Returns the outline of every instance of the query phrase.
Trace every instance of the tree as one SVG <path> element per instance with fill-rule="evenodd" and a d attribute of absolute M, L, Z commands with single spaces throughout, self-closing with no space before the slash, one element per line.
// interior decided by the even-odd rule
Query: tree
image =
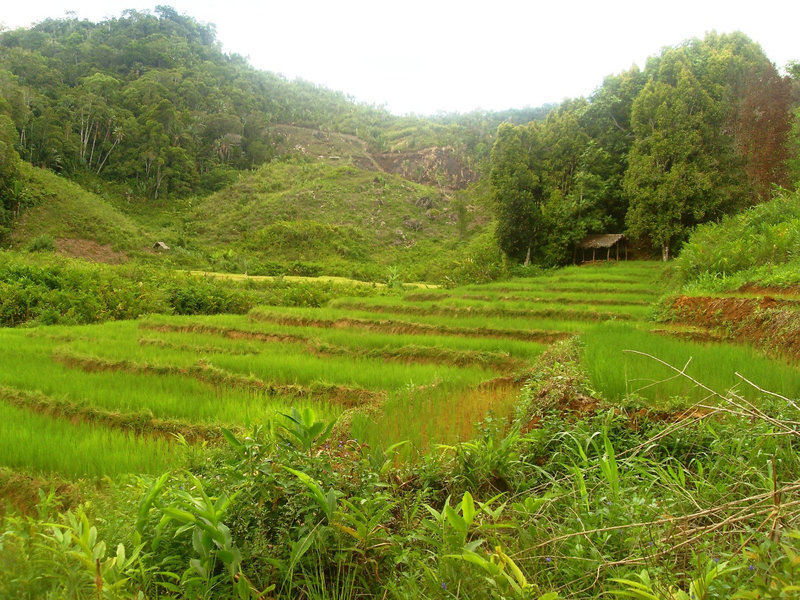
<path fill-rule="evenodd" d="M 11 118 L 5 114 L 0 113 L 0 236 L 6 233 L 12 219 L 18 211 L 21 197 L 21 187 L 17 179 L 20 159 L 14 145 L 17 133 Z"/>
<path fill-rule="evenodd" d="M 661 250 L 663 261 L 669 259 L 671 249 L 685 237 L 688 228 L 717 214 L 726 200 L 726 190 L 716 188 L 721 181 L 714 158 L 708 151 L 714 136 L 713 118 L 714 103 L 687 66 L 680 52 L 674 51 L 674 56 L 666 56 L 661 71 L 668 70 L 671 75 L 658 81 L 650 80 L 634 102 L 632 112 L 632 125 L 636 138 L 629 157 L 629 166 L 624 178 L 624 190 L 630 201 L 626 219 L 629 231 L 635 237 L 647 237 Z"/>
<path fill-rule="evenodd" d="M 529 263 L 532 253 L 537 251 L 536 243 L 544 231 L 541 209 L 543 198 L 540 178 L 532 170 L 529 163 L 534 146 L 538 143 L 538 129 L 535 123 L 525 126 L 516 127 L 508 123 L 503 123 L 498 127 L 497 139 L 492 151 L 492 166 L 490 176 L 497 224 L 496 235 L 500 248 L 509 257 Z"/>
<path fill-rule="evenodd" d="M 573 245 L 588 232 L 602 230 L 608 219 L 601 208 L 601 201 L 606 191 L 602 178 L 597 172 L 609 156 L 590 138 L 580 122 L 581 115 L 587 108 L 587 101 L 581 99 L 565 103 L 551 112 L 543 123 L 533 123 L 516 127 L 506 123 L 500 126 L 492 155 L 492 183 L 498 223 L 496 231 L 500 248 L 511 258 L 550 266 L 563 264 L 571 260 Z"/>
<path fill-rule="evenodd" d="M 608 231 L 623 231 L 628 202 L 623 190 L 622 180 L 628 165 L 628 156 L 635 139 L 631 124 L 631 112 L 634 101 L 649 79 L 636 65 L 625 72 L 606 77 L 601 87 L 597 89 L 591 97 L 589 106 L 580 116 L 581 124 L 593 143 L 592 155 L 585 158 L 586 172 L 595 177 L 599 185 L 593 193 L 596 206 L 606 219 Z"/>

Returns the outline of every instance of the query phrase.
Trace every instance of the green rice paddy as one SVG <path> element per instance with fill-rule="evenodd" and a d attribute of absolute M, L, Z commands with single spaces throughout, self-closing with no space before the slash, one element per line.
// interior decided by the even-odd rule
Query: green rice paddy
<path fill-rule="evenodd" d="M 58 473 L 67 477 L 94 477 L 132 472 L 151 472 L 180 465 L 182 453 L 171 437 L 126 425 L 158 419 L 190 428 L 245 428 L 269 422 L 294 407 L 312 407 L 319 419 L 334 420 L 346 414 L 347 434 L 375 447 L 409 439 L 412 452 L 421 452 L 435 444 L 469 439 L 490 410 L 499 419 L 511 414 L 520 387 L 535 358 L 557 339 L 579 335 L 583 344 L 583 362 L 595 390 L 610 402 L 623 403 L 634 397 L 661 410 L 703 398 L 691 384 L 639 353 L 648 353 L 681 368 L 692 358 L 687 372 L 721 393 L 735 385 L 737 371 L 768 389 L 791 396 L 800 388 L 799 368 L 773 361 L 744 346 L 694 343 L 653 333 L 647 320 L 651 306 L 661 293 L 661 265 L 652 262 L 566 268 L 543 276 L 447 290 L 409 290 L 404 296 L 341 298 L 320 309 L 257 307 L 247 315 L 175 317 L 163 316 L 88 326 L 0 330 L 0 386 L 17 400 L 13 404 L 0 393 L 0 465 L 41 473 Z M 57 416 L 62 409 L 46 410 L 48 401 L 55 407 L 70 406 L 71 418 Z M 25 406 L 24 398 L 35 395 L 40 404 Z M 103 410 L 103 421 L 90 417 Z"/>

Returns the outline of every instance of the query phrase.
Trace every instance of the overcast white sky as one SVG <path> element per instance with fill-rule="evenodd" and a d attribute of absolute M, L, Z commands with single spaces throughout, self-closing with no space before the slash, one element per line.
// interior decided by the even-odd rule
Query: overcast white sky
<path fill-rule="evenodd" d="M 255 3 L 242 0 L 150 0 L 112 0 L 72 2 L 60 0 L 4 1 L 0 21 L 7 28 L 26 26 L 49 17 L 62 17 L 68 9 L 91 21 L 118 15 L 125 9 L 153 10 L 157 2 L 217 27 L 218 38 L 226 51 L 248 56 L 256 68 L 281 73 L 291 79 L 298 77 L 344 92 L 362 102 L 385 105 L 393 113 L 466 112 L 478 108 L 498 110 L 534 106 L 592 93 L 606 75 L 619 72 L 659 52 L 661 48 L 713 30 L 723 33 L 740 30 L 756 41 L 779 68 L 791 60 L 800 60 L 800 3 L 796 0 L 725 1 L 711 0 L 594 0 L 534 0 L 405 0 L 398 2 L 375 0 L 264 0 Z"/>

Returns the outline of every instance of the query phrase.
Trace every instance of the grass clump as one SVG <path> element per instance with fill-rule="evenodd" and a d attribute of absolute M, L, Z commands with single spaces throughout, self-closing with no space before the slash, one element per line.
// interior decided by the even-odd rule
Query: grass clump
<path fill-rule="evenodd" d="M 0 401 L 0 463 L 13 468 L 23 468 L 36 473 L 57 473 L 70 478 L 116 476 L 127 473 L 159 473 L 171 467 L 179 453 L 172 443 L 163 439 L 135 436 L 131 433 L 85 423 L 73 423 L 17 408 Z"/>
<path fill-rule="evenodd" d="M 52 237 L 52 236 L 44 234 L 45 235 L 40 235 L 33 238 L 27 243 L 26 250 L 29 252 L 51 252 L 55 250 L 55 242 Z"/>
<path fill-rule="evenodd" d="M 783 364 L 767 358 L 751 347 L 686 341 L 652 333 L 622 324 L 606 323 L 587 330 L 580 336 L 585 345 L 582 351 L 582 360 L 594 388 L 610 401 L 616 403 L 625 402 L 627 398 L 642 398 L 651 408 L 664 409 L 696 403 L 708 394 L 684 377 L 677 377 L 673 370 L 645 355 L 649 355 L 681 369 L 686 368 L 686 373 L 704 381 L 712 388 L 721 390 L 736 389 L 743 381 L 736 376 L 737 372 L 764 388 L 789 396 L 800 390 L 800 371 L 795 366 Z"/>

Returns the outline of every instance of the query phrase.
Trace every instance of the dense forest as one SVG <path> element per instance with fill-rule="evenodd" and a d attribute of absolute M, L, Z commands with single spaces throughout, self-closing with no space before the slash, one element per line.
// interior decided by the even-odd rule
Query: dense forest
<path fill-rule="evenodd" d="M 722 35 L 711 33 L 703 40 L 695 39 L 664 50 L 660 56 L 651 57 L 643 70 L 636 68 L 607 78 L 589 99 L 570 100 L 551 112 L 545 121 L 518 126 L 501 125 L 493 152 L 491 179 L 497 205 L 499 243 L 508 256 L 551 264 L 563 263 L 572 244 L 588 232 L 625 231 L 633 238 L 650 242 L 667 260 L 694 226 L 737 211 L 769 198 L 773 186 L 788 185 L 789 138 L 792 125 L 792 84 L 797 85 L 796 69 L 791 71 L 795 79 L 781 76 L 759 46 L 741 33 Z"/>

